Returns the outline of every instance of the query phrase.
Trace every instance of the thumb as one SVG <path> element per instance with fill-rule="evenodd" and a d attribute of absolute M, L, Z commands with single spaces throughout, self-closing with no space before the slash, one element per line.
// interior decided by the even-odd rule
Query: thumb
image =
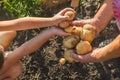
<path fill-rule="evenodd" d="M 76 60 L 76 61 L 81 62 L 83 58 L 81 58 L 83 57 L 75 53 L 71 53 L 71 55 L 70 56 Z"/>
<path fill-rule="evenodd" d="M 68 20 L 69 18 L 69 16 L 61 16 L 61 18 L 62 22 L 64 20 Z"/>
<path fill-rule="evenodd" d="M 74 21 L 70 24 L 78 26 L 82 26 L 86 23 L 82 20 L 80 21 L 75 20 L 77 21 Z"/>

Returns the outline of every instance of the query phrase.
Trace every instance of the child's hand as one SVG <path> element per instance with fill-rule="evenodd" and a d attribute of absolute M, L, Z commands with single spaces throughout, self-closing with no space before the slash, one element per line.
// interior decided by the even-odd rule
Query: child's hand
<path fill-rule="evenodd" d="M 61 22 L 69 19 L 69 16 L 64 16 L 65 12 L 69 11 L 73 11 L 75 14 L 75 11 L 71 8 L 66 8 L 62 10 L 58 13 L 52 18 L 53 22 L 53 25 L 58 26 L 59 23 Z"/>
<path fill-rule="evenodd" d="M 56 35 L 61 36 L 68 36 L 72 34 L 64 32 L 62 29 L 56 27 L 53 27 L 49 29 Z"/>

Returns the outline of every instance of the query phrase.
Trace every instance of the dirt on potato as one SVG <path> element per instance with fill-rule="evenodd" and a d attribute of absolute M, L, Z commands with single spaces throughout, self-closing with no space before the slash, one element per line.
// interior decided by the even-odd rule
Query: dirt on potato
<path fill-rule="evenodd" d="M 55 36 L 57 37 L 53 37 L 46 42 L 43 46 L 36 51 L 34 52 L 30 55 L 24 57 L 21 61 L 24 67 L 24 71 L 23 72 L 16 80 L 120 80 L 120 58 L 113 59 L 108 61 L 97 63 L 80 63 L 74 62 L 76 63 L 70 63 L 68 62 L 63 65 L 59 64 L 59 59 L 63 57 L 64 50 L 63 49 L 62 43 L 63 41 L 63 37 Z M 112 19 L 105 29 L 96 37 L 92 43 L 92 46 L 97 47 L 101 46 L 101 47 L 113 40 L 119 33 L 116 23 L 114 19 Z M 76 16 L 78 17 L 75 19 L 88 19 L 93 17 L 99 8 L 102 2 L 101 0 L 95 0 L 97 1 L 91 0 L 85 0 L 84 3 L 80 3 L 80 5 L 78 9 L 76 10 L 78 11 Z M 43 29 L 35 29 L 23 31 L 18 31 L 17 34 L 16 38 L 14 40 L 11 44 L 8 50 L 12 50 L 18 47 L 25 42 L 41 32 L 41 31 L 45 29 L 45 28 Z M 54 7 L 54 12 L 53 14 L 57 13 L 60 10 L 66 7 L 70 7 L 70 2 L 66 3 L 64 3 L 64 4 L 55 8 Z M 28 46 L 30 46 L 29 44 Z"/>

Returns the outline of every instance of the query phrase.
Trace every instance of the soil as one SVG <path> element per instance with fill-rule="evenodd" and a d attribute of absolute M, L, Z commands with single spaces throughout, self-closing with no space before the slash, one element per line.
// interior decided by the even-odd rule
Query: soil
<path fill-rule="evenodd" d="M 120 58 L 118 58 L 110 60 L 104 62 L 96 63 L 68 63 L 68 62 L 64 65 L 59 64 L 59 62 L 58 62 L 61 57 L 63 57 L 63 53 L 62 44 L 63 38 L 58 36 L 54 37 L 53 37 L 46 42 L 43 46 L 36 51 L 34 52 L 30 55 L 26 56 L 21 60 L 23 64 L 24 68 L 22 75 L 21 75 L 16 79 L 19 80 L 120 80 Z M 119 33 L 116 23 L 114 19 L 112 19 L 105 29 L 99 34 L 93 42 L 92 45 L 95 47 L 99 47 L 99 44 L 104 44 L 109 43 L 110 39 L 114 39 Z M 85 19 L 92 18 L 100 7 L 102 0 L 101 2 L 98 0 L 94 2 L 94 0 L 84 0 L 87 2 L 83 3 L 80 3 L 80 5 L 78 9 L 77 10 L 77 18 L 81 19 Z M 18 47 L 26 41 L 32 38 L 43 30 L 45 29 L 31 29 L 33 30 L 19 31 L 16 37 L 12 43 L 8 50 L 12 50 Z M 53 14 L 66 7 L 70 7 L 70 2 L 69 2 L 59 6 L 58 6 L 52 9 L 54 11 Z M 105 42 L 105 43 L 103 42 L 104 40 Z"/>

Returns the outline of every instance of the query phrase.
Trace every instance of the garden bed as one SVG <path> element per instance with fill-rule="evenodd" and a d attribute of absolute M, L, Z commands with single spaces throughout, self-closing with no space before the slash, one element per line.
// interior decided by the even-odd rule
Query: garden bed
<path fill-rule="evenodd" d="M 17 80 L 120 80 L 120 58 L 113 59 L 105 62 L 97 63 L 89 63 L 85 64 L 81 63 L 68 63 L 68 62 L 64 65 L 59 64 L 59 62 L 58 62 L 61 57 L 63 57 L 63 53 L 62 44 L 63 38 L 58 36 L 57 36 L 50 39 L 39 49 L 30 55 L 26 56 L 21 60 L 23 64 L 24 68 L 24 72 L 19 76 Z M 78 9 L 77 16 L 77 17 L 81 19 L 85 19 L 92 18 L 100 7 L 101 3 L 99 0 L 96 0 L 99 2 L 95 2 L 90 0 L 86 0 L 86 2 L 85 3 L 81 3 Z M 93 46 L 98 47 L 101 42 L 107 39 L 115 38 L 119 33 L 119 32 L 114 19 L 107 25 L 107 26 L 97 37 L 93 42 Z M 45 29 L 31 29 L 33 30 L 19 31 L 15 39 L 12 43 L 8 50 L 12 50 L 24 43 L 26 41 L 32 38 L 43 30 Z M 70 7 L 70 3 L 68 2 L 69 3 L 64 3 L 64 5 L 58 6 L 52 10 L 55 10 L 53 14 L 57 13 L 57 12 L 66 7 Z"/>

